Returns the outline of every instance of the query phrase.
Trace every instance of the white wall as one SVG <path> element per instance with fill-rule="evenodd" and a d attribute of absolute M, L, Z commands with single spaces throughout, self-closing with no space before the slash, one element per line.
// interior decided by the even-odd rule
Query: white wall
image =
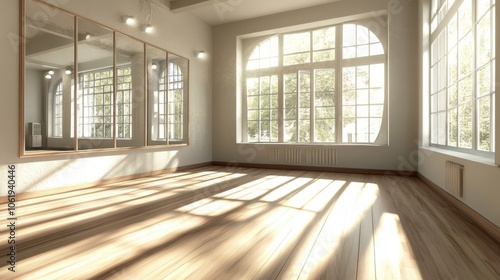
<path fill-rule="evenodd" d="M 214 52 L 213 71 L 213 121 L 214 125 L 213 138 L 213 151 L 214 161 L 253 163 L 269 163 L 269 145 L 262 144 L 258 145 L 236 144 L 238 115 L 236 111 L 237 97 L 237 36 L 298 25 L 304 25 L 319 21 L 325 21 L 362 14 L 372 15 L 380 11 L 386 11 L 389 15 L 389 50 L 388 54 L 389 76 L 388 86 L 389 92 L 389 146 L 363 146 L 341 145 L 337 146 L 337 167 L 391 170 L 416 170 L 416 161 L 412 159 L 418 151 L 418 79 L 418 38 L 416 34 L 418 30 L 417 1 L 401 0 L 354 0 L 350 1 L 341 1 L 325 5 L 244 21 L 216 26 L 213 31 L 213 48 Z"/>
<path fill-rule="evenodd" d="M 425 18 L 428 18 L 430 0 L 419 0 L 419 18 L 420 23 L 419 40 L 421 57 L 420 64 L 420 116 L 421 122 L 419 126 L 420 130 L 420 143 L 418 172 L 440 187 L 445 189 L 445 163 L 449 160 L 464 165 L 464 174 L 463 197 L 458 199 L 484 217 L 496 225 L 500 227 L 500 169 L 494 163 L 494 159 L 487 159 L 476 156 L 441 150 L 440 149 L 428 148 L 429 140 L 428 134 L 429 128 L 427 114 L 428 116 L 428 97 L 429 93 L 428 68 L 429 51 L 428 42 L 429 37 L 428 24 L 425 24 Z M 497 19 L 497 32 L 496 36 L 497 40 L 497 54 L 499 48 L 498 23 Z M 500 150 L 497 144 L 496 151 Z M 497 69 L 499 63 L 497 59 Z M 499 79 L 497 70 L 497 80 Z M 497 114 L 497 124 L 499 119 Z"/>
<path fill-rule="evenodd" d="M 211 97 L 211 59 L 201 60 L 194 58 L 195 50 L 203 49 L 210 54 L 212 45 L 211 27 L 188 13 L 176 15 L 171 14 L 166 8 L 153 8 L 152 23 L 156 29 L 153 35 L 143 33 L 137 28 L 129 28 L 122 23 L 123 16 L 132 14 L 144 22 L 146 16 L 143 12 L 142 1 L 130 0 L 88 0 L 84 1 L 74 0 L 50 0 L 65 9 L 173 52 L 190 59 L 190 146 L 180 148 L 166 148 L 162 150 L 148 150 L 116 151 L 97 154 L 87 154 L 29 158 L 19 158 L 18 151 L 18 99 L 18 84 L 19 78 L 18 47 L 15 41 L 19 29 L 18 0 L 4 0 L 1 5 L 0 14 L 0 58 L 2 62 L 0 66 L 0 95 L 2 99 L 0 104 L 0 173 L 6 178 L 9 164 L 16 164 L 17 175 L 16 179 L 18 193 L 96 181 L 101 179 L 110 178 L 212 161 L 211 141 L 212 137 L 211 117 L 212 113 Z M 8 179 L 0 179 L 0 196 L 6 195 Z"/>

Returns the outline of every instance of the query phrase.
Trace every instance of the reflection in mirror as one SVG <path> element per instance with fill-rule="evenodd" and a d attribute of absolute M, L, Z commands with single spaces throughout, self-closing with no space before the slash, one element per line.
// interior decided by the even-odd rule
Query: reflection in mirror
<path fill-rule="evenodd" d="M 166 51 L 147 45 L 147 61 L 148 95 L 149 104 L 148 105 L 148 124 L 149 122 L 148 130 L 148 145 L 163 145 L 167 144 L 166 134 L 167 136 L 166 115 L 166 111 L 167 107 L 166 102 L 166 81 L 165 77 L 166 69 L 166 61 L 167 55 Z"/>
<path fill-rule="evenodd" d="M 114 46 L 113 31 L 109 30 L 85 20 L 79 18 L 78 23 L 78 43 L 77 47 L 78 75 L 77 95 L 78 115 L 78 150 L 110 148 L 114 147 L 114 119 L 113 112 L 114 90 L 114 73 L 113 69 L 114 63 L 114 55 L 113 50 Z"/>
<path fill-rule="evenodd" d="M 61 151 L 74 149 L 74 142 L 72 133 L 73 113 L 72 106 L 73 88 L 74 42 L 74 17 L 61 11 L 31 0 L 27 0 L 25 6 L 25 21 L 24 30 L 26 38 L 25 49 L 24 100 L 25 151 L 42 150 L 54 150 Z"/>
<path fill-rule="evenodd" d="M 187 144 L 188 134 L 189 134 L 188 123 L 188 87 L 189 83 L 188 78 L 188 72 L 189 64 L 187 59 L 173 54 L 169 53 L 168 58 L 168 94 L 167 99 L 168 107 L 167 105 L 168 117 L 168 144 Z"/>
<path fill-rule="evenodd" d="M 132 147 L 145 146 L 145 98 L 144 89 L 145 85 L 144 62 L 144 43 L 124 35 L 120 34 L 116 34 L 116 107 L 116 133 L 118 147 Z"/>

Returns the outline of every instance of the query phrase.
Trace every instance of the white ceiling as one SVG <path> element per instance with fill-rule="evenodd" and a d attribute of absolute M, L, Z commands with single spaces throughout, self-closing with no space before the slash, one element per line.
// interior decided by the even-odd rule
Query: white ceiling
<path fill-rule="evenodd" d="M 208 24 L 212 26 L 241 20 L 259 17 L 299 9 L 335 2 L 340 0 L 170 0 L 171 4 L 172 12 L 190 12 Z M 180 7 L 176 11 L 174 7 Z M 171 3 L 176 2 L 175 5 Z"/>

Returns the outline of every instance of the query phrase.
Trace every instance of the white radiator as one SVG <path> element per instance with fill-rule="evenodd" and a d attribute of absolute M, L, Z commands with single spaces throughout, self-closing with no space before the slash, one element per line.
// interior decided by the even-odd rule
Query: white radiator
<path fill-rule="evenodd" d="M 445 174 L 445 187 L 448 191 L 457 196 L 462 197 L 463 197 L 463 165 L 449 161 L 446 161 Z"/>
<path fill-rule="evenodd" d="M 290 164 L 298 164 L 322 166 L 332 166 L 336 164 L 336 151 L 334 148 L 324 147 L 290 147 L 286 148 L 276 148 L 270 149 L 269 156 L 271 161 L 275 163 Z"/>
<path fill-rule="evenodd" d="M 29 145 L 31 148 L 35 148 L 42 147 L 42 138 L 41 127 L 41 123 L 30 123 L 29 126 L 30 130 L 29 139 Z"/>

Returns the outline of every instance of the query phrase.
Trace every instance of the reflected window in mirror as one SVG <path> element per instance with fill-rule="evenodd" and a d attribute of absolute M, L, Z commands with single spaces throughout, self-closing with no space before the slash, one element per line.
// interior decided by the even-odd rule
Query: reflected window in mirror
<path fill-rule="evenodd" d="M 111 148 L 157 146 L 188 144 L 188 90 L 189 60 L 166 51 L 92 21 L 37 0 L 20 0 L 22 34 L 26 39 L 20 43 L 22 66 L 20 72 L 23 83 L 20 93 L 22 108 L 20 112 L 21 126 L 20 156 L 51 152 L 55 154 L 64 151 L 106 150 Z"/>
<path fill-rule="evenodd" d="M 30 0 L 25 0 L 25 17 L 23 31 L 26 39 L 23 46 L 24 60 L 24 91 L 21 97 L 24 102 L 22 117 L 24 124 L 24 151 L 50 150 L 55 151 L 74 150 L 74 141 L 70 135 L 72 112 L 71 108 L 72 88 L 72 75 L 66 73 L 66 69 L 72 69 L 74 65 L 74 16 L 42 3 Z"/>

